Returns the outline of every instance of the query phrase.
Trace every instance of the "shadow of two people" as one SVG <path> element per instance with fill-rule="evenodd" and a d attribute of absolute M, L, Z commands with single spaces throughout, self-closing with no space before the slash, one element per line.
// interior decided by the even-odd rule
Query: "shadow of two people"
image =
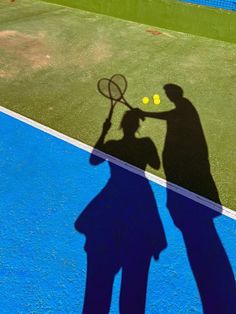
<path fill-rule="evenodd" d="M 85 250 L 87 254 L 87 279 L 83 313 L 109 313 L 113 285 L 115 274 L 122 268 L 122 277 L 120 295 L 120 313 L 133 313 L 140 314 L 145 312 L 146 290 L 150 261 L 153 256 L 157 261 L 159 255 L 167 246 L 164 230 L 152 190 L 144 172 L 141 176 L 132 173 L 109 162 L 111 173 L 110 178 L 103 190 L 96 196 L 84 210 L 77 220 L 75 226 L 78 231 L 86 235 L 86 241 Z M 197 111 L 189 100 L 183 97 L 183 89 L 175 84 L 166 84 L 164 88 L 167 96 L 175 104 L 175 108 L 167 112 L 144 112 L 138 109 L 130 110 L 125 113 L 121 122 L 123 136 L 120 140 L 104 141 L 111 124 L 108 119 L 104 124 L 102 132 L 94 147 L 138 167 L 144 171 L 148 164 L 155 169 L 160 168 L 160 159 L 154 144 L 150 138 L 137 138 L 135 134 L 139 127 L 141 118 L 152 118 L 165 120 L 167 124 L 167 132 L 162 157 L 165 174 L 168 181 L 220 203 L 218 192 L 210 170 L 207 144 Z M 231 265 L 215 228 L 213 220 L 221 213 L 209 209 L 167 188 L 167 206 L 175 225 L 182 233 L 191 268 L 200 294 L 204 313 L 210 313 L 229 314 L 236 313 L 236 290 L 234 277 Z M 90 160 L 91 164 L 97 165 L 105 161 L 92 153 Z"/>

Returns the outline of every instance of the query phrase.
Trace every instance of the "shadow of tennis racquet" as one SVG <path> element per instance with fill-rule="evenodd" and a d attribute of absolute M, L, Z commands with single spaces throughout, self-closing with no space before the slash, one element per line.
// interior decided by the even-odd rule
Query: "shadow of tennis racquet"
<path fill-rule="evenodd" d="M 123 104 L 131 110 L 135 110 L 136 109 L 132 106 L 130 104 L 124 96 L 127 90 L 128 84 L 127 80 L 124 75 L 120 74 L 114 74 L 110 79 L 108 78 L 103 78 L 98 81 L 97 86 L 98 90 L 102 95 L 108 99 L 110 99 L 111 103 L 110 111 L 108 116 L 107 121 L 110 121 L 115 107 L 117 103 Z M 139 117 L 143 120 L 145 119 L 141 117 Z"/>

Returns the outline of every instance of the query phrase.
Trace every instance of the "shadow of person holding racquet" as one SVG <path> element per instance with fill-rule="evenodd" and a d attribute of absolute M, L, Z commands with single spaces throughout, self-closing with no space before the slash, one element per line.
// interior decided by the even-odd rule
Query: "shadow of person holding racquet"
<path fill-rule="evenodd" d="M 167 190 L 167 205 L 173 221 L 182 233 L 186 247 L 189 260 L 198 288 L 202 303 L 204 314 L 229 314 L 236 313 L 236 289 L 234 276 L 230 262 L 216 229 L 214 223 L 214 219 L 221 214 L 221 204 L 217 188 L 211 173 L 210 165 L 208 155 L 208 148 L 204 133 L 198 113 L 191 102 L 183 96 L 183 91 L 180 86 L 173 84 L 168 84 L 163 87 L 167 96 L 176 107 L 171 111 L 151 113 L 143 112 L 143 116 L 164 120 L 167 122 L 167 131 L 162 158 L 163 158 L 163 165 L 167 181 L 178 185 L 218 203 L 219 212 L 210 209 L 188 198 L 174 192 L 171 188 Z"/>
<path fill-rule="evenodd" d="M 83 314 L 104 314 L 109 312 L 115 275 L 121 270 L 122 274 L 119 305 L 121 314 L 145 314 L 145 306 L 147 282 L 150 262 L 153 256 L 156 261 L 160 254 L 167 246 L 165 235 L 152 189 L 144 174 L 140 176 L 116 165 L 108 159 L 111 175 L 106 185 L 102 190 L 88 205 L 75 222 L 75 228 L 86 236 L 85 250 L 87 254 L 87 276 L 85 297 L 83 310 Z M 155 169 L 160 168 L 160 160 L 155 147 L 150 138 L 137 138 L 135 134 L 140 125 L 139 111 L 131 109 L 124 114 L 120 125 L 124 136 L 119 140 L 105 141 L 106 135 L 111 126 L 110 118 L 105 121 L 102 132 L 94 148 L 128 162 L 144 170 L 148 164 Z M 95 167 L 105 161 L 92 153 L 89 162 Z"/>

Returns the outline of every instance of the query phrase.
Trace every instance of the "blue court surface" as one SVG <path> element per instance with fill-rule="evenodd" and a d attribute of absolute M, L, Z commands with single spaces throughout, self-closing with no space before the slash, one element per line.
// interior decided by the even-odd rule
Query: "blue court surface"
<path fill-rule="evenodd" d="M 0 310 L 2 314 L 24 313 L 82 313 L 85 298 L 84 313 L 121 313 L 142 314 L 145 302 L 145 313 L 182 313 L 196 313 L 231 314 L 236 313 L 236 289 L 235 285 L 236 267 L 236 220 L 212 210 L 143 177 L 133 173 L 98 157 L 93 156 L 88 152 L 25 123 L 4 113 L 0 113 L 0 179 L 1 204 L 0 215 L 0 232 L 1 236 L 0 257 Z"/>

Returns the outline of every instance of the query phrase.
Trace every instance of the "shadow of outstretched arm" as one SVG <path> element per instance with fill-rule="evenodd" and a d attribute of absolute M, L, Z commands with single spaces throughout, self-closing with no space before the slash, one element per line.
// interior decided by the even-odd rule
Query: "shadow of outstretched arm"
<path fill-rule="evenodd" d="M 146 118 L 152 118 L 164 120 L 168 120 L 169 118 L 175 114 L 175 110 L 169 110 L 171 111 L 159 112 L 148 112 L 142 111 L 142 115 Z"/>

